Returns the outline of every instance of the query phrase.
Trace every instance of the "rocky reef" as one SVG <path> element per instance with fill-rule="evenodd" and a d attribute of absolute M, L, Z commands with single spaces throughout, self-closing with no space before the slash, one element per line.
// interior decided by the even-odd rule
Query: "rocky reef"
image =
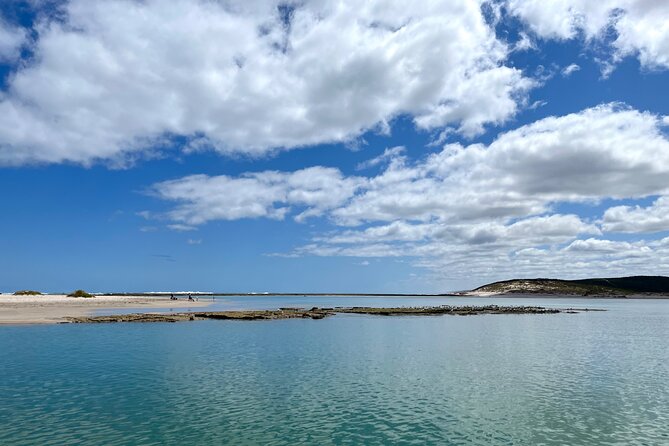
<path fill-rule="evenodd" d="M 353 313 L 386 316 L 417 315 L 459 315 L 463 316 L 468 315 L 493 314 L 553 314 L 567 311 L 554 308 L 548 308 L 533 306 L 506 306 L 488 305 L 486 306 L 447 306 L 425 307 L 407 307 L 385 308 L 361 307 L 339 308 L 335 308 L 334 311 L 340 313 Z"/>
<path fill-rule="evenodd" d="M 126 322 L 175 322 L 205 320 L 272 320 L 302 318 L 313 319 L 320 319 L 340 313 L 345 314 L 359 314 L 385 316 L 420 316 L 457 315 L 461 316 L 489 314 L 541 314 L 574 313 L 582 311 L 594 311 L 589 309 L 566 309 L 548 308 L 533 306 L 505 306 L 489 305 L 487 306 L 454 306 L 381 308 L 369 307 L 348 307 L 322 308 L 314 307 L 310 309 L 296 308 L 281 308 L 277 310 L 254 310 L 199 312 L 167 313 L 140 313 L 99 316 L 69 317 L 66 323 L 103 323 Z"/>
<path fill-rule="evenodd" d="M 137 313 L 116 315 L 98 316 L 71 317 L 67 318 L 68 322 L 73 323 L 100 323 L 123 322 L 175 322 L 199 320 L 272 320 L 280 319 L 301 318 L 321 319 L 334 313 L 325 309 L 313 308 L 309 310 L 288 308 L 274 310 L 223 311 L 215 312 L 194 312 L 172 313 Z"/>

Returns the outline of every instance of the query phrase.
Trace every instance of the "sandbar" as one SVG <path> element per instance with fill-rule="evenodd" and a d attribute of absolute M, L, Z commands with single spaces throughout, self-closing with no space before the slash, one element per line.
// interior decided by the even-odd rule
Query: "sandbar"
<path fill-rule="evenodd" d="M 136 309 L 141 310 L 151 308 L 184 309 L 205 307 L 211 303 L 203 300 L 197 301 L 189 301 L 182 297 L 178 300 L 172 300 L 166 297 L 131 296 L 124 295 L 120 296 L 109 295 L 87 298 L 75 298 L 64 295 L 40 295 L 18 296 L 4 294 L 0 296 L 0 325 L 15 324 L 37 324 L 60 323 L 67 321 L 69 317 L 84 317 L 101 310 L 124 309 Z"/>

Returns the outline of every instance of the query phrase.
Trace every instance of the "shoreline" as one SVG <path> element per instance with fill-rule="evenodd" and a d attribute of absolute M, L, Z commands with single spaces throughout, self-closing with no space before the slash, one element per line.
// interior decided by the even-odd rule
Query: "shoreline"
<path fill-rule="evenodd" d="M 202 297 L 203 301 L 187 301 L 184 294 L 174 293 L 178 300 L 172 300 L 163 294 L 99 294 L 89 298 L 75 298 L 60 294 L 28 295 L 17 296 L 8 294 L 0 294 L 0 325 L 52 324 L 68 322 L 68 318 L 79 318 L 94 317 L 96 312 L 107 310 L 127 310 L 134 313 L 151 314 L 149 309 L 159 309 L 163 310 L 160 314 L 170 314 L 180 310 L 195 312 L 212 303 L 204 293 L 192 293 L 195 298 Z M 433 296 L 438 297 L 446 297 L 521 298 L 535 299 L 558 298 L 597 300 L 602 299 L 631 300 L 669 299 L 667 295 L 629 295 L 625 296 L 595 295 L 584 296 L 569 294 L 502 293 L 469 291 L 456 294 Z M 343 294 L 308 294 L 290 293 L 295 296 L 345 296 Z M 289 294 L 263 294 L 260 296 L 284 296 Z M 346 294 L 346 296 L 369 296 L 369 294 Z M 237 294 L 235 296 L 257 296 L 260 294 Z M 424 297 L 427 295 L 406 295 L 409 296 Z"/>
<path fill-rule="evenodd" d="M 170 298 L 138 296 L 116 295 L 96 296 L 89 298 L 76 298 L 63 295 L 51 295 L 45 294 L 24 296 L 0 295 L 0 325 L 16 325 L 53 324 L 65 322 L 67 317 L 86 317 L 99 310 L 135 309 L 140 310 L 154 308 L 186 309 L 206 307 L 212 302 L 206 302 L 168 299 Z"/>
<path fill-rule="evenodd" d="M 574 293 L 548 293 L 492 291 L 480 291 L 470 290 L 468 291 L 457 291 L 446 293 L 316 293 L 246 292 L 234 293 L 226 292 L 222 293 L 212 292 L 176 292 L 172 293 L 166 292 L 115 293 L 101 293 L 96 296 L 129 296 L 152 297 L 165 297 L 171 294 L 182 297 L 188 294 L 201 297 L 210 297 L 214 296 L 227 297 L 313 297 L 443 297 L 508 297 L 563 298 L 573 298 L 596 299 L 608 298 L 613 299 L 669 299 L 669 294 L 655 293 L 604 294 L 593 294 L 585 295 Z"/>

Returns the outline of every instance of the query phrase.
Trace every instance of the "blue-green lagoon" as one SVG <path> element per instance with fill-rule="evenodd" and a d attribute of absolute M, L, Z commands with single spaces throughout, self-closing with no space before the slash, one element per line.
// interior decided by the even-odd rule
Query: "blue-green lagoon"
<path fill-rule="evenodd" d="M 404 298 L 276 297 L 216 298 L 213 309 L 274 308 L 285 306 L 372 306 L 488 304 L 603 308 L 607 312 L 543 315 L 419 316 L 388 317 L 340 314 L 323 320 L 209 321 L 178 323 L 0 326 L 0 445 L 67 445 L 82 444 L 121 445 L 195 444 L 200 445 L 390 444 L 477 445 L 669 445 L 669 301 L 647 300 L 496 298 Z"/>

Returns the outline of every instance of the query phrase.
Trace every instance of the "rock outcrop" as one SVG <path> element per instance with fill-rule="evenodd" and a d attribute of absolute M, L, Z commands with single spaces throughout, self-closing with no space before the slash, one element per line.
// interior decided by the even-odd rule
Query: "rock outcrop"
<path fill-rule="evenodd" d="M 454 306 L 381 308 L 371 307 L 348 307 L 322 308 L 314 307 L 308 310 L 300 308 L 283 308 L 276 310 L 261 310 L 202 312 L 166 313 L 138 313 L 118 315 L 73 317 L 67 318 L 68 323 L 103 323 L 126 322 L 177 322 L 203 320 L 271 320 L 303 318 L 319 320 L 340 313 L 385 316 L 420 316 L 457 315 L 461 316 L 489 314 L 542 314 L 573 313 L 583 311 L 593 311 L 588 309 L 561 309 L 532 306 L 505 306 L 490 305 L 486 306 Z"/>

